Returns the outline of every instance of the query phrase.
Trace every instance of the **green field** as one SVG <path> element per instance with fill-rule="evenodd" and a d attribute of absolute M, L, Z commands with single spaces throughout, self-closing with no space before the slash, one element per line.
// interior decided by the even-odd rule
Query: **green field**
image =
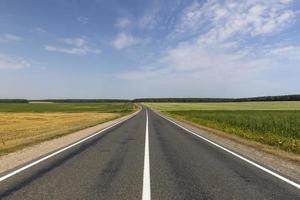
<path fill-rule="evenodd" d="M 145 103 L 145 105 L 147 105 L 155 109 L 162 111 L 173 111 L 194 110 L 300 110 L 300 101 L 288 101 L 284 102 L 250 102 L 228 103 Z"/>
<path fill-rule="evenodd" d="M 198 124 L 223 131 L 232 134 L 251 140 L 277 147 L 284 150 L 300 154 L 300 102 L 250 102 L 246 103 L 148 103 L 147 106 L 160 111 L 172 117 L 189 121 Z"/>
<path fill-rule="evenodd" d="M 135 105 L 131 103 L 0 103 L 0 112 L 36 112 L 40 113 L 45 112 L 106 112 L 123 113 L 127 113 L 131 112 L 134 108 Z"/>

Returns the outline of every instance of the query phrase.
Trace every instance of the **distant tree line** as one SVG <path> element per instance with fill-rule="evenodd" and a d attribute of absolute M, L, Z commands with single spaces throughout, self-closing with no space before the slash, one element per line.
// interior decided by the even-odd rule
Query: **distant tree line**
<path fill-rule="evenodd" d="M 234 100 L 235 99 L 225 98 L 140 98 L 138 99 L 134 99 L 133 102 L 230 102 Z"/>
<path fill-rule="evenodd" d="M 24 99 L 0 99 L 0 103 L 28 103 L 28 100 Z"/>
<path fill-rule="evenodd" d="M 300 95 L 282 95 L 280 96 L 265 96 L 259 97 L 239 98 L 144 98 L 134 99 L 133 102 L 242 102 L 261 101 L 300 101 Z"/>
<path fill-rule="evenodd" d="M 118 102 L 129 102 L 132 100 L 120 99 L 44 99 L 40 100 L 30 100 L 30 102 L 46 102 L 63 103 L 100 103 L 107 102 L 111 103 Z"/>
<path fill-rule="evenodd" d="M 238 101 L 299 101 L 300 99 L 300 95 L 283 95 L 279 96 L 266 96 L 258 97 L 246 98 L 242 98 L 236 100 Z"/>
<path fill-rule="evenodd" d="M 122 102 L 241 102 L 262 101 L 300 101 L 300 95 L 283 95 L 279 96 L 263 96 L 259 97 L 239 98 L 140 98 L 131 100 L 127 99 L 47 99 L 37 100 L 15 99 L 0 99 L 0 103 L 19 103 L 40 102 L 45 102 L 66 103 L 98 103 L 109 102 L 113 103 Z"/>

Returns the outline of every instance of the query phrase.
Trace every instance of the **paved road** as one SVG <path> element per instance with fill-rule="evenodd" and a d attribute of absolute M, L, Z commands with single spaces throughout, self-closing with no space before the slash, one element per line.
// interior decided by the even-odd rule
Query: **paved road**
<path fill-rule="evenodd" d="M 152 199 L 168 199 L 172 200 L 181 199 L 268 199 L 300 199 L 300 191 L 295 187 L 275 177 L 205 141 L 189 133 L 149 110 L 146 118 L 146 112 L 144 108 L 140 113 L 128 120 L 86 141 L 0 182 L 0 199 L 94 199 L 126 199 L 130 200 L 139 199 Z M 145 153 L 146 149 L 145 142 L 149 143 L 149 161 Z M 151 164 L 149 170 L 143 168 L 147 161 Z M 148 133 L 148 139 L 144 138 Z"/>

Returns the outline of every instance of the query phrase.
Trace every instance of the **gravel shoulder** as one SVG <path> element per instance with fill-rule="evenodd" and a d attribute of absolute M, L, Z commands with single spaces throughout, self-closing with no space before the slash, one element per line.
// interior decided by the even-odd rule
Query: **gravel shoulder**
<path fill-rule="evenodd" d="M 300 156 L 293 153 L 286 152 L 267 145 L 262 144 L 244 139 L 221 131 L 202 126 L 185 120 L 179 119 L 175 119 L 165 115 L 164 116 L 172 120 L 186 128 L 206 138 L 231 150 L 260 164 L 289 178 L 296 181 L 296 182 L 300 182 Z"/>
<path fill-rule="evenodd" d="M 141 109 L 129 115 L 110 121 L 88 128 L 60 137 L 56 139 L 51 140 L 40 143 L 23 149 L 0 157 L 0 175 L 15 168 L 49 153 L 55 151 L 71 144 L 105 128 L 113 124 L 123 120 L 128 119 L 137 114 Z"/>

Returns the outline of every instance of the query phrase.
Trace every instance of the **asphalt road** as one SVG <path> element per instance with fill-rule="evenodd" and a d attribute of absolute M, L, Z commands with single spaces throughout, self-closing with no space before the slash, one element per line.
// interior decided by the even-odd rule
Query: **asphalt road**
<path fill-rule="evenodd" d="M 256 199 L 300 199 L 300 193 L 299 189 L 211 144 L 186 131 L 149 110 L 147 117 L 145 108 L 140 113 L 130 119 L 107 130 L 98 135 L 62 152 L 0 182 L 0 199 L 49 199 L 53 200 L 66 199 L 125 199 L 129 200 L 166 199 L 174 200 L 179 199 Z M 145 166 L 149 163 L 149 169 Z"/>

